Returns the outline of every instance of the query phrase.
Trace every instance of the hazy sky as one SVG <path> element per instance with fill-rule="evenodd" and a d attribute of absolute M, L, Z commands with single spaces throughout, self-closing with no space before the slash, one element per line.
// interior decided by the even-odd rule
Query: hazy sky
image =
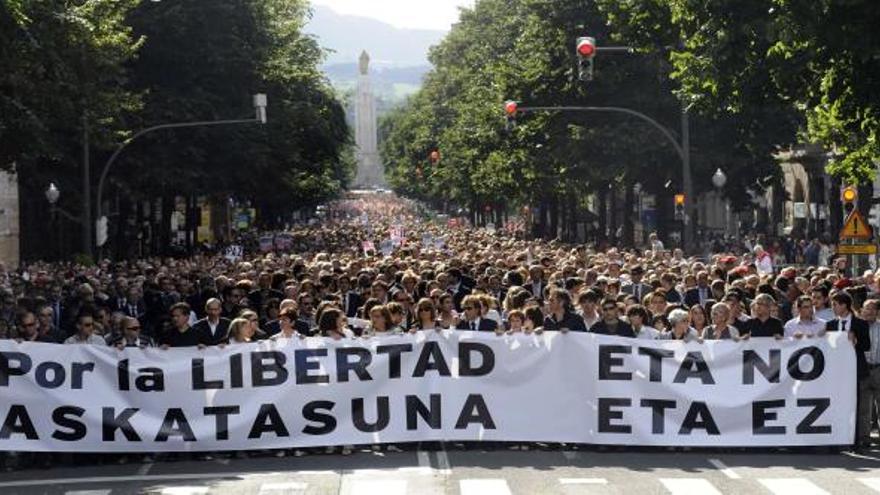
<path fill-rule="evenodd" d="M 458 6 L 472 6 L 475 0 L 312 0 L 314 4 L 329 6 L 334 10 L 342 14 L 357 15 L 377 19 L 400 28 L 416 28 L 442 30 L 447 31 L 458 18 Z"/>

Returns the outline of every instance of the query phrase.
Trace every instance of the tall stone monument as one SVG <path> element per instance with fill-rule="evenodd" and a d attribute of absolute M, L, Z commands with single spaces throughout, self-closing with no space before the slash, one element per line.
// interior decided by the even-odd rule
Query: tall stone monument
<path fill-rule="evenodd" d="M 354 184 L 355 188 L 379 188 L 386 187 L 386 183 L 383 166 L 380 159 L 377 147 L 377 122 L 375 102 L 371 87 L 369 75 L 369 55 L 363 50 L 359 60 L 359 73 L 355 106 L 355 135 L 357 150 L 357 172 Z"/>

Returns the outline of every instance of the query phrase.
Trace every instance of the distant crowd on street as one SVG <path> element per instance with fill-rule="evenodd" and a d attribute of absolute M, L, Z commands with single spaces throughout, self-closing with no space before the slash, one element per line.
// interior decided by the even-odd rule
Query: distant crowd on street
<path fill-rule="evenodd" d="M 325 221 L 292 230 L 292 247 L 286 252 L 245 252 L 243 256 L 199 255 L 185 259 L 150 258 L 132 261 L 102 261 L 93 266 L 64 263 L 33 263 L 17 269 L 0 268 L 0 338 L 23 342 L 126 347 L 200 347 L 237 345 L 263 339 L 292 339 L 319 336 L 335 339 L 357 339 L 442 330 L 503 333 L 588 332 L 639 339 L 663 339 L 699 343 L 719 339 L 817 339 L 827 332 L 847 332 L 857 355 L 859 398 L 856 447 L 866 447 L 877 424 L 872 419 L 880 391 L 880 270 L 847 277 L 824 243 L 778 241 L 765 247 L 756 239 L 747 239 L 748 253 L 718 251 L 707 258 L 689 258 L 679 249 L 670 249 L 653 233 L 646 249 L 597 249 L 551 241 L 515 239 L 505 233 L 424 221 L 411 201 L 380 193 L 327 204 Z M 28 456 L 17 456 L 18 463 L 0 454 L 7 467 L 33 462 Z"/>

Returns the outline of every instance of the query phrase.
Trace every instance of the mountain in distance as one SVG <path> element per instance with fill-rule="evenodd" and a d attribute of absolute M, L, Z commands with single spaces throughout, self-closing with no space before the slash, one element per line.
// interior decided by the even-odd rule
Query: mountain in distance
<path fill-rule="evenodd" d="M 313 16 L 304 31 L 316 37 L 320 46 L 329 50 L 323 69 L 333 85 L 343 94 L 353 91 L 356 86 L 358 71 L 358 58 L 364 49 L 370 56 L 370 73 L 374 93 L 384 103 L 379 108 L 398 103 L 420 87 L 422 78 L 431 68 L 427 58 L 430 47 L 440 42 L 447 33 L 439 30 L 402 29 L 380 21 L 364 17 L 339 14 L 327 6 L 313 5 Z"/>

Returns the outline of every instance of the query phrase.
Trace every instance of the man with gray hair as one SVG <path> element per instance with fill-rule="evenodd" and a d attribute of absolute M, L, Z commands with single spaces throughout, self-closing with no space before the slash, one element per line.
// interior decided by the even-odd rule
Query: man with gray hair
<path fill-rule="evenodd" d="M 210 337 L 208 345 L 217 345 L 226 342 L 230 321 L 229 319 L 221 317 L 222 309 L 222 302 L 217 298 L 209 298 L 205 304 L 205 309 L 206 317 L 196 322 L 193 326 L 194 330 Z"/>
<path fill-rule="evenodd" d="M 762 293 L 757 296 L 754 301 L 754 313 L 753 318 L 749 319 L 746 324 L 744 337 L 773 337 L 780 340 L 784 335 L 784 329 L 781 320 L 771 317 L 771 309 L 776 303 L 772 296 Z"/>

